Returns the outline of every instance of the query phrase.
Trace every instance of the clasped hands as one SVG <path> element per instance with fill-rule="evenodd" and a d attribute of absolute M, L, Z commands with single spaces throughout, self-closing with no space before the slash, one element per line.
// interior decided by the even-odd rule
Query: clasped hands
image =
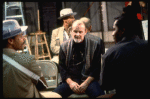
<path fill-rule="evenodd" d="M 87 90 L 88 84 L 85 82 L 84 82 L 80 85 L 77 83 L 73 81 L 71 81 L 73 82 L 69 84 L 70 87 L 72 91 L 78 94 L 86 93 L 85 92 L 86 88 Z"/>

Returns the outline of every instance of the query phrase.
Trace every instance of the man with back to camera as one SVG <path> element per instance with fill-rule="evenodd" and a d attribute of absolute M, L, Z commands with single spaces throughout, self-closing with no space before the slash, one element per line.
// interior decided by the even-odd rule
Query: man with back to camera
<path fill-rule="evenodd" d="M 71 34 L 72 38 L 71 38 L 65 42 L 64 41 L 60 47 L 59 58 L 59 65 L 62 82 L 57 88 L 52 91 L 55 92 L 59 94 L 64 98 L 66 98 L 73 93 L 81 94 L 85 93 L 89 95 L 90 98 L 93 98 L 104 94 L 103 90 L 101 90 L 99 83 L 98 83 L 101 65 L 101 52 L 102 52 L 100 43 L 98 41 L 85 36 L 87 32 L 87 30 L 84 23 L 80 20 L 77 20 L 73 22 L 71 29 Z"/>
<path fill-rule="evenodd" d="M 112 34 L 116 43 L 115 45 L 108 49 L 106 53 L 102 56 L 103 61 L 103 65 L 104 69 L 102 73 L 102 84 L 101 88 L 104 90 L 111 90 L 115 89 L 117 94 L 113 95 L 112 93 L 111 97 L 128 98 L 128 97 L 133 98 L 138 97 L 136 98 L 141 98 L 145 97 L 146 94 L 144 90 L 146 90 L 147 86 L 148 79 L 147 75 L 148 71 L 146 71 L 148 66 L 148 42 L 139 38 L 138 33 L 139 35 L 137 28 L 139 28 L 139 20 L 138 20 L 136 15 L 137 15 L 132 6 L 129 6 L 123 9 L 124 13 L 120 16 L 116 18 L 113 26 L 114 30 Z M 101 96 L 98 98 L 102 98 Z"/>
<path fill-rule="evenodd" d="M 37 64 L 34 56 L 32 55 L 27 54 L 23 53 L 18 53 L 17 50 L 23 50 L 25 46 L 25 43 L 24 30 L 25 32 L 28 27 L 29 26 L 20 26 L 16 20 L 12 20 L 12 19 L 10 20 L 4 20 L 3 23 L 3 54 L 4 54 L 11 58 L 20 64 L 24 67 L 31 71 L 37 75 L 40 76 L 42 81 L 47 85 L 46 81 L 45 80 L 41 71 L 41 67 Z M 56 95 L 56 97 L 62 97 L 56 93 L 48 92 L 46 92 L 42 94 L 41 95 L 39 91 L 36 87 L 36 86 L 38 82 L 21 71 L 20 70 L 9 63 L 4 59 L 3 60 L 3 97 L 8 98 L 42 98 L 46 97 L 49 98 L 53 95 Z M 48 93 L 49 95 L 46 94 Z"/>
<path fill-rule="evenodd" d="M 78 14 L 77 13 L 72 11 L 72 9 L 70 8 L 65 8 L 61 10 L 60 13 L 60 17 L 57 19 L 62 20 L 63 20 L 63 26 L 55 29 L 52 31 L 51 43 L 50 46 L 51 50 L 54 54 L 53 58 L 52 60 L 56 63 L 58 64 L 59 62 L 59 58 L 58 53 L 59 55 L 60 46 L 62 43 L 63 42 L 67 40 L 68 38 L 69 40 L 70 34 L 69 27 L 71 26 L 73 21 L 75 20 L 74 15 Z"/>

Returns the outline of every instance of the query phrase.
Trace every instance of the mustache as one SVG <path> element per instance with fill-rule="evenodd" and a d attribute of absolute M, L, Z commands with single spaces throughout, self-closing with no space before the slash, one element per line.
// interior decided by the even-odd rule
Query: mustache
<path fill-rule="evenodd" d="M 25 41 L 22 43 L 25 44 L 27 42 Z"/>
<path fill-rule="evenodd" d="M 81 37 L 80 36 L 76 36 L 75 34 L 74 38 L 77 39 L 81 39 Z"/>

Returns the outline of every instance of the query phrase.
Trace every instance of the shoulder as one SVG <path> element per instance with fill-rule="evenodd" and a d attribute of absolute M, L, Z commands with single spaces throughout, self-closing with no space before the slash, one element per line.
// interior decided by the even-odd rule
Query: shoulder
<path fill-rule="evenodd" d="M 35 61 L 35 56 L 34 55 L 30 55 L 25 53 L 17 53 L 19 54 L 15 54 L 15 55 L 11 57 L 19 63 L 28 68 L 29 66 L 34 65 L 36 60 Z"/>
<path fill-rule="evenodd" d="M 142 46 L 143 45 L 147 46 L 148 48 L 148 41 L 140 39 L 135 39 L 135 42 Z"/>
<path fill-rule="evenodd" d="M 24 54 L 21 54 L 15 57 L 19 58 L 17 59 L 15 58 L 17 62 L 18 60 L 18 63 L 22 64 L 22 65 L 36 74 L 40 76 L 41 76 L 41 68 L 39 64 L 38 62 L 37 64 L 37 62 L 34 55 L 31 55 L 23 53 Z"/>
<path fill-rule="evenodd" d="M 130 52 L 131 53 L 132 51 L 132 53 L 136 51 L 138 52 L 139 51 L 145 51 L 143 50 L 147 51 L 148 47 L 148 42 L 143 40 L 138 39 L 138 40 L 124 41 L 116 43 L 115 45 L 111 47 L 106 51 L 105 56 L 112 56 L 121 55 L 119 54 L 125 55 L 129 53 Z"/>
<path fill-rule="evenodd" d="M 18 57 L 24 61 L 27 62 L 32 61 L 30 60 L 35 60 L 35 56 L 33 55 L 31 55 L 23 53 L 24 54 L 18 54 Z"/>
<path fill-rule="evenodd" d="M 100 38 L 96 36 L 89 33 L 89 32 L 85 35 L 88 37 L 89 37 L 93 39 L 93 38 L 100 39 Z"/>
<path fill-rule="evenodd" d="M 70 47 L 73 42 L 73 38 L 69 38 L 69 39 L 63 42 L 60 47 L 61 47 L 64 52 L 65 50 L 66 52 L 67 48 L 69 48 L 69 45 Z"/>
<path fill-rule="evenodd" d="M 87 33 L 85 36 L 85 38 L 86 38 L 90 41 L 94 43 L 100 44 L 102 41 L 100 38 L 100 37 L 95 36 L 91 34 Z"/>
<path fill-rule="evenodd" d="M 108 49 L 102 56 L 102 60 L 106 62 L 113 62 L 121 57 L 123 53 L 121 52 L 123 52 L 122 48 L 123 50 L 123 45 L 117 44 L 115 44 L 115 45 L 109 48 Z M 122 54 L 121 55 L 121 53 L 122 53 Z M 124 54 L 125 54 L 125 53 L 124 52 Z M 123 57 L 124 57 L 124 56 L 123 55 Z"/>
<path fill-rule="evenodd" d="M 58 31 L 62 29 L 64 29 L 64 27 L 62 26 L 57 28 L 56 28 L 51 31 L 55 32 Z"/>
<path fill-rule="evenodd" d="M 35 56 L 34 55 L 30 55 L 25 53 L 21 53 L 13 52 L 14 53 L 10 52 L 12 53 L 3 53 L 7 55 L 14 60 L 26 68 L 30 70 L 40 76 L 41 76 L 41 70 L 35 59 Z M 9 66 L 8 63 L 4 60 L 3 59 L 3 63 L 5 66 L 12 67 L 14 70 L 14 66 L 13 68 L 10 64 Z"/>
<path fill-rule="evenodd" d="M 9 56 L 10 57 L 15 59 L 16 61 L 19 60 L 21 61 L 22 60 L 26 62 L 30 60 L 31 60 L 35 59 L 34 55 L 32 55 L 24 53 L 19 53 L 12 49 L 6 48 L 4 48 L 3 51 L 3 53 Z"/>
<path fill-rule="evenodd" d="M 53 30 L 52 31 L 52 38 L 56 36 L 58 36 L 58 34 L 62 33 L 62 32 L 64 28 L 63 26 L 58 28 L 57 28 Z"/>

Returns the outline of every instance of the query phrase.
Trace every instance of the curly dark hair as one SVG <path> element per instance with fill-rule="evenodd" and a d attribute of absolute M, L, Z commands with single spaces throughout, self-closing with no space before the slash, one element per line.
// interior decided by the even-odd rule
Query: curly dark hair
<path fill-rule="evenodd" d="M 137 17 L 137 12 L 134 8 L 133 6 L 128 6 L 124 8 L 123 9 L 123 14 L 122 12 L 121 16 L 115 18 L 115 20 L 118 20 L 116 24 L 120 30 L 126 29 L 125 30 L 123 36 L 124 37 L 129 37 L 129 38 L 133 36 L 134 35 L 139 35 L 140 33 L 140 29 L 139 31 L 140 27 L 140 21 Z"/>

